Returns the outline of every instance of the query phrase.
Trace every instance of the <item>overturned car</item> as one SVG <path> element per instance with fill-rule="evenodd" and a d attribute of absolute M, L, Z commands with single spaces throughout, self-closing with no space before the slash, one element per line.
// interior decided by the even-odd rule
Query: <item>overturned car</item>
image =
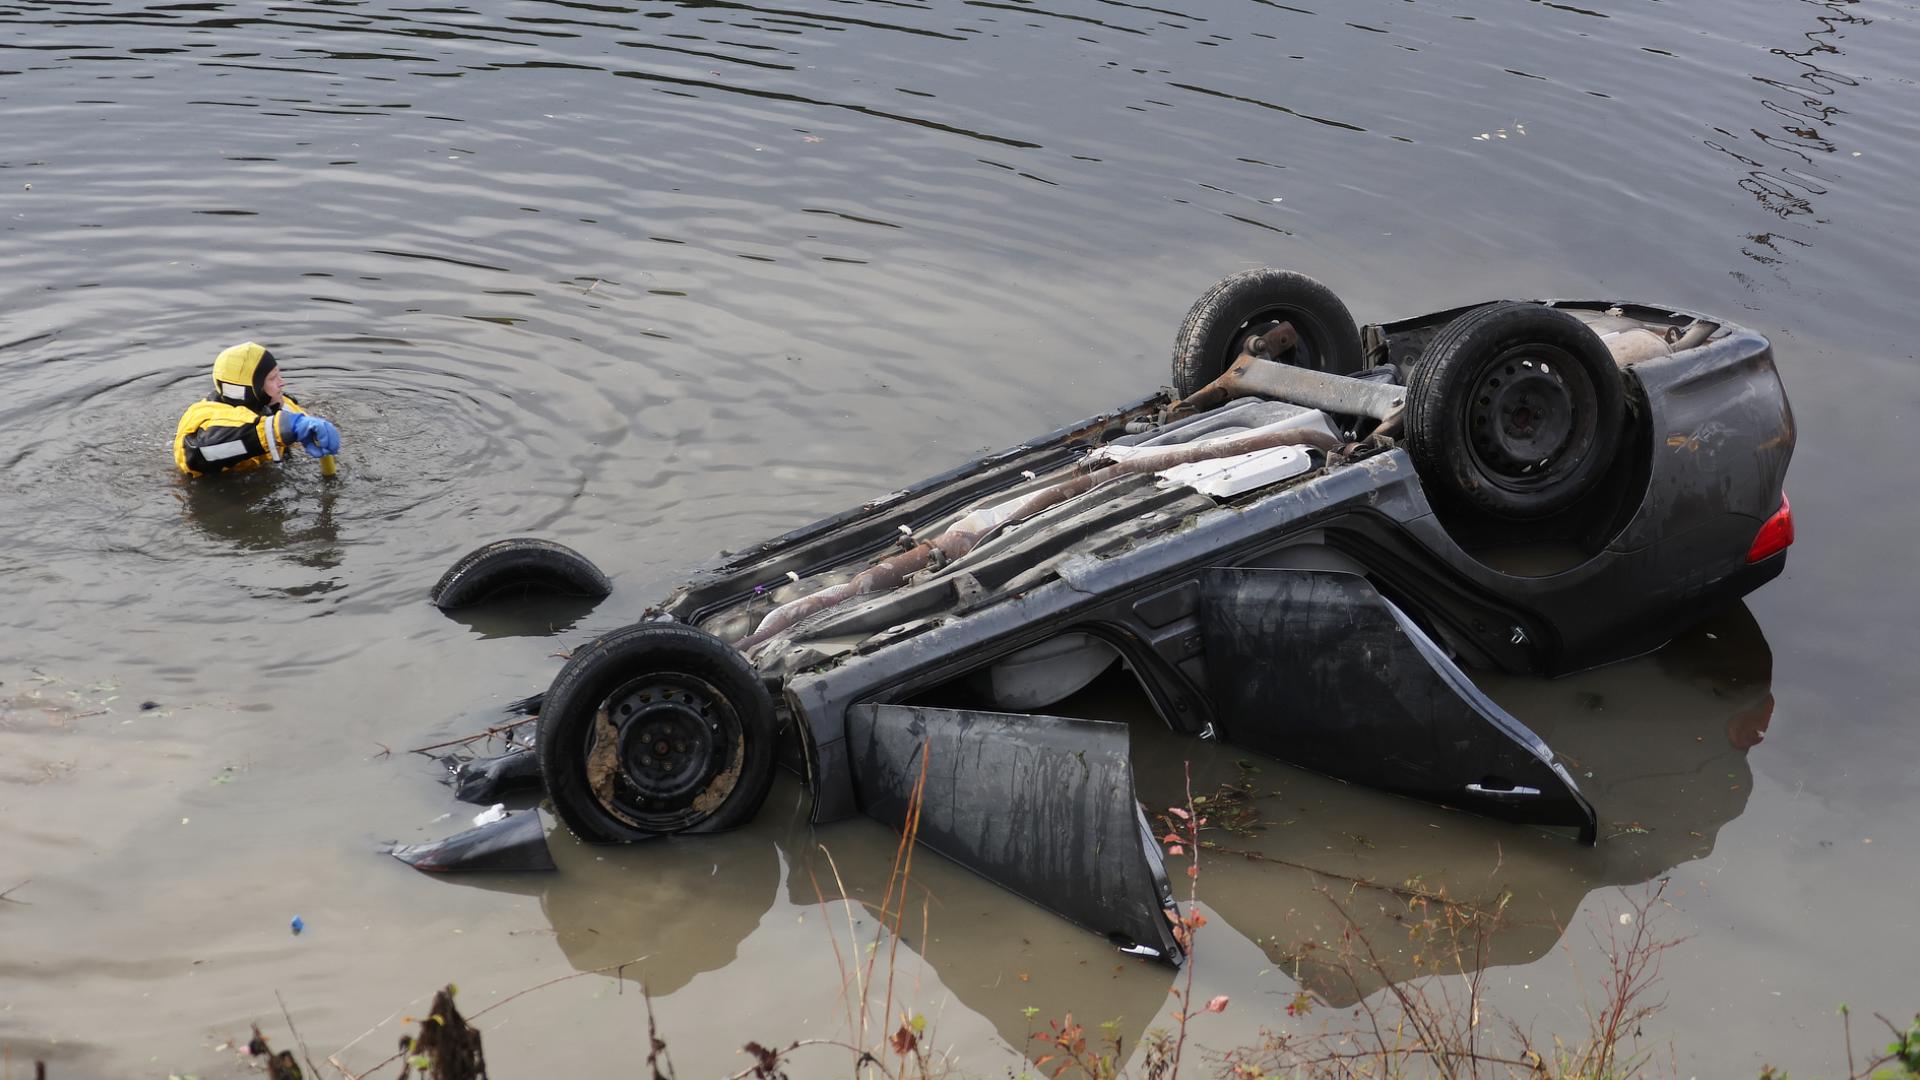
<path fill-rule="evenodd" d="M 1794 423 L 1765 338 L 1707 315 L 1610 302 L 1498 302 L 1361 328 L 1327 288 L 1290 271 L 1254 270 L 1223 279 L 1196 302 L 1177 337 L 1171 388 L 758 545 L 682 586 L 641 620 L 576 649 L 547 691 L 518 706 L 538 718 L 537 763 L 555 812 L 583 840 L 612 841 L 729 828 L 757 812 L 779 760 L 805 777 L 819 823 L 863 813 L 900 826 L 917 803 L 920 842 L 1136 953 L 1179 962 L 1160 853 L 1133 791 L 1126 725 L 1047 713 L 1117 663 L 1131 670 L 1168 726 L 1358 783 L 1512 821 L 1558 826 L 1592 844 L 1597 817 L 1549 746 L 1475 688 L 1462 665 L 1551 675 L 1639 654 L 1781 573 L 1793 526 L 1782 484 L 1794 443 Z M 563 586 L 604 587 L 605 578 L 563 548 L 507 540 L 461 560 L 435 590 L 445 607 L 542 575 Z"/>

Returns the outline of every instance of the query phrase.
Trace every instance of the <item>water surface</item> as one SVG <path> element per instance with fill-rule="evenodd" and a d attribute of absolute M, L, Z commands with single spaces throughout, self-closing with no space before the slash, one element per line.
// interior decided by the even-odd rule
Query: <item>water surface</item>
<path fill-rule="evenodd" d="M 1490 681 L 1490 689 L 1588 771 L 1606 840 L 1596 852 L 1264 765 L 1274 863 L 1220 861 L 1205 874 L 1199 989 L 1237 999 L 1197 1035 L 1213 1047 L 1249 1038 L 1301 989 L 1344 1001 L 1299 955 L 1334 925 L 1316 881 L 1423 879 L 1476 895 L 1512 890 L 1517 920 L 1490 961 L 1500 1007 L 1546 1031 L 1577 1033 L 1598 960 L 1589 929 L 1627 887 L 1669 877 L 1667 1008 L 1646 1036 L 1683 1075 L 1841 1071 L 1837 1003 L 1898 1016 L 1920 1003 L 1908 963 L 1920 788 L 1910 764 L 1916 533 L 1911 179 L 1920 163 L 1916 6 L 1900 0 L 1606 5 L 1213 0 L 728 3 L 106 3 L 0 3 L 0 836 L 0 945 L 0 1040 L 71 1075 L 220 1074 L 218 1043 L 288 1004 L 318 1057 L 378 1026 L 343 1059 L 369 1065 L 434 985 L 454 979 L 474 1007 L 563 974 L 647 959 L 542 989 L 487 1018 L 496 1074 L 591 1068 L 644 1053 L 633 989 L 644 979 L 687 1075 L 738 1070 L 735 1046 L 843 1030 L 840 973 L 816 882 L 836 867 L 855 896 L 883 890 L 893 837 L 862 821 L 811 831 L 800 788 L 786 781 L 754 827 L 725 838 L 606 852 L 555 842 L 565 872 L 543 881 L 448 884 L 374 855 L 381 841 L 443 835 L 464 815 L 406 748 L 464 732 L 465 715 L 543 686 L 561 649 L 622 623 L 707 559 L 1152 389 L 1186 305 L 1217 277 L 1254 265 L 1290 266 L 1328 281 L 1366 321 L 1503 296 L 1618 296 L 1722 313 L 1772 336 L 1801 429 L 1789 485 L 1802 536 L 1784 577 L 1662 654 L 1558 682 Z M 1129 1037 L 1168 1018 L 1167 976 L 931 858 L 916 864 L 929 912 L 901 967 L 944 1042 L 981 1075 L 1015 1065 L 1027 1007 L 1124 1020 Z M 325 485 L 308 462 L 211 486 L 178 482 L 166 446 L 218 348 L 254 337 L 282 356 L 292 393 L 343 428 L 342 477 Z M 555 613 L 555 636 L 443 618 L 423 596 L 448 561 L 485 539 L 553 536 L 586 551 L 615 578 L 616 597 L 587 615 Z M 1238 777 L 1236 760 L 1139 729 L 1147 797 L 1170 802 L 1187 753 L 1205 782 Z"/>

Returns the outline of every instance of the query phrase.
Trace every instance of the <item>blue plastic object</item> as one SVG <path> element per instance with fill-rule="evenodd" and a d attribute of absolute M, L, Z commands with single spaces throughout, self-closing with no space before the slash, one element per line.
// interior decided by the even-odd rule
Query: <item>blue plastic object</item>
<path fill-rule="evenodd" d="M 304 930 L 305 926 L 303 918 L 296 914 L 291 920 L 290 927 L 293 934 L 298 935 Z"/>

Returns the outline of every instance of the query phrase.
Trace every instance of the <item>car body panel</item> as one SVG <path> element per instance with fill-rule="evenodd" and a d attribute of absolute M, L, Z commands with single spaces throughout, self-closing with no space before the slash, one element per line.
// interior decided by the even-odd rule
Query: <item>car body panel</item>
<path fill-rule="evenodd" d="M 1165 393 L 1140 399 L 759 544 L 685 584 L 645 617 L 675 620 L 737 645 L 772 693 L 787 739 L 783 759 L 808 779 L 817 823 L 866 814 L 901 827 L 921 779 L 920 842 L 1077 922 L 1167 960 L 1179 956 L 1164 918 L 1166 879 L 1133 792 L 1123 726 L 942 700 L 957 689 L 991 684 L 995 664 L 1030 662 L 1036 646 L 1082 636 L 1110 645 L 1173 731 L 1223 739 L 1320 772 L 1514 821 L 1572 827 L 1593 843 L 1597 815 L 1543 740 L 1480 693 L 1463 667 L 1555 675 L 1642 653 L 1780 573 L 1785 553 L 1748 563 L 1755 532 L 1781 504 L 1795 426 L 1765 337 L 1688 312 L 1596 302 L 1558 302 L 1584 319 L 1631 323 L 1656 344 L 1711 326 L 1680 351 L 1617 359 L 1628 405 L 1624 445 L 1602 482 L 1570 509 L 1523 523 L 1484 520 L 1427 492 L 1411 456 L 1391 439 L 1333 435 L 1358 422 L 1278 401 L 1245 399 L 1177 421 Z M 1304 470 L 1287 454 L 1218 484 L 1168 469 L 1123 475 L 971 539 L 953 559 L 922 557 L 957 520 L 1093 472 L 1114 459 L 1279 422 L 1319 433 Z M 1366 328 L 1370 381 L 1397 378 L 1457 310 Z M 1495 554 L 1511 538 L 1572 551 L 1553 565 L 1520 567 Z M 860 575 L 906 550 L 922 560 L 875 589 Z M 830 587 L 845 597 L 832 607 L 798 603 Z M 811 612 L 760 629 L 789 604 Z"/>
<path fill-rule="evenodd" d="M 848 710 L 850 770 L 863 813 L 900 829 L 912 826 L 918 843 L 1108 939 L 1125 952 L 1177 962 L 1181 954 L 1166 914 L 1173 902 L 1159 848 L 1136 800 L 1125 724 L 1069 718 L 915 706 L 857 705 Z"/>
<path fill-rule="evenodd" d="M 1205 574 L 1201 599 L 1206 659 L 1222 740 L 1341 779 L 1513 821 L 1574 826 L 1589 845 L 1597 835 L 1596 813 L 1542 739 L 1480 692 L 1419 628 L 1357 574 L 1311 570 L 1215 569 Z"/>
<path fill-rule="evenodd" d="M 1217 719 L 1195 598 L 1206 570 L 1276 565 L 1277 553 L 1306 547 L 1363 572 L 1373 588 L 1448 654 L 1470 665 L 1552 675 L 1652 649 L 1686 623 L 1777 575 L 1783 556 L 1750 567 L 1743 559 L 1754 532 L 1776 507 L 1795 432 L 1766 339 L 1726 325 L 1707 344 L 1623 367 L 1632 409 L 1630 445 L 1606 503 L 1569 525 L 1607 538 L 1571 567 L 1538 574 L 1511 573 L 1476 556 L 1470 529 L 1430 502 L 1409 456 L 1397 447 L 1226 500 L 1135 476 L 1042 515 L 1018 537 L 997 539 L 956 565 L 914 577 L 903 587 L 815 616 L 752 656 L 801 734 L 796 760 L 813 780 L 818 821 L 857 813 L 845 744 L 848 709 L 860 703 L 891 704 L 1063 632 L 1095 633 L 1119 649 L 1170 726 L 1198 734 Z M 1166 403 L 1155 396 L 1086 420 L 758 546 L 676 592 L 660 612 L 734 639 L 764 610 L 811 585 L 794 583 L 877 559 L 964 506 L 999 497 L 1102 446 L 1157 437 L 1128 434 Z M 1435 316 L 1368 329 L 1381 360 L 1391 356 L 1401 334 L 1416 339 L 1445 320 Z M 1660 309 L 1629 308 L 1648 319 L 1693 317 Z"/>

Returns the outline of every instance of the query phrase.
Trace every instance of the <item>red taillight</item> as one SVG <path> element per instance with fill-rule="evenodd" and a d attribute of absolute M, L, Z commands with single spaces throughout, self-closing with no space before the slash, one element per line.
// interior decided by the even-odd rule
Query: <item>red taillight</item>
<path fill-rule="evenodd" d="M 1784 551 L 1794 542 L 1795 534 L 1790 504 L 1783 490 L 1780 508 L 1762 525 L 1755 537 L 1746 558 L 1747 563 L 1755 563 Z"/>

